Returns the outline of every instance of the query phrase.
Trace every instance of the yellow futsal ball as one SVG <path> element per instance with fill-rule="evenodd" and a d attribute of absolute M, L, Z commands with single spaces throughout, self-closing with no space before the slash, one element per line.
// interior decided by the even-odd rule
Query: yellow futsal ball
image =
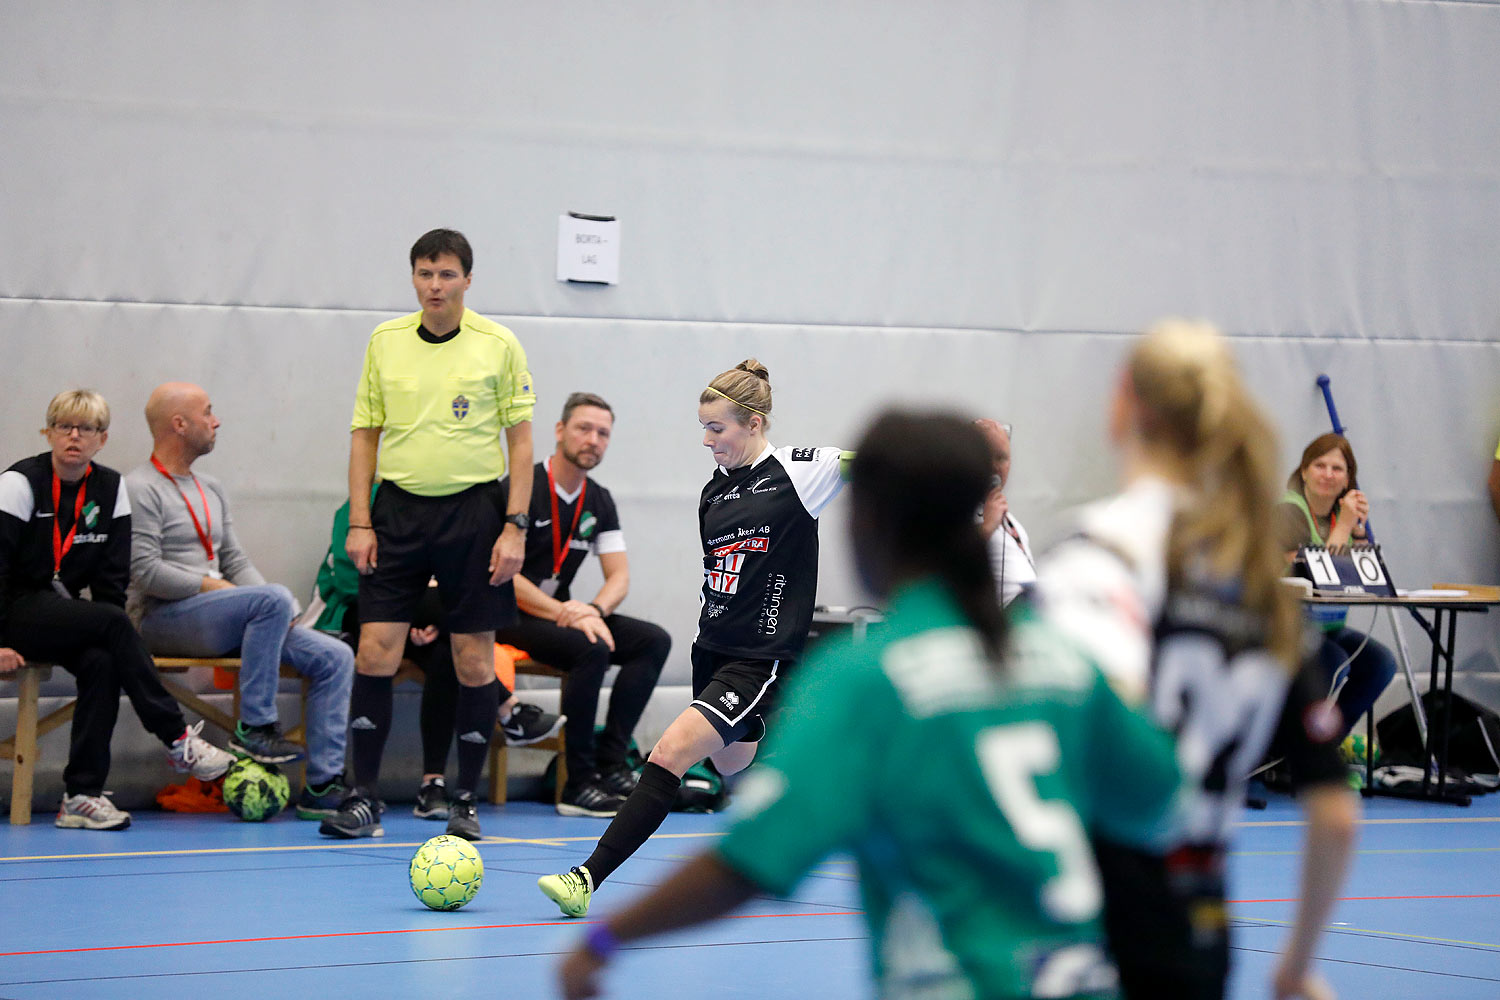
<path fill-rule="evenodd" d="M 419 848 L 410 863 L 410 885 L 417 898 L 429 908 L 443 911 L 460 909 L 475 897 L 482 883 L 483 865 L 479 853 L 469 841 L 449 834 L 431 838 Z"/>

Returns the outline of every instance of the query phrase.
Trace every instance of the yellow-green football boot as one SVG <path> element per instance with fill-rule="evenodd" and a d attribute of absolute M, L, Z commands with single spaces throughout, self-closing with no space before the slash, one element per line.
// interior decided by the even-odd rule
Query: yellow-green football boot
<path fill-rule="evenodd" d="M 538 887 L 546 896 L 557 904 L 565 917 L 582 917 L 587 915 L 593 889 L 591 877 L 586 868 L 573 867 L 568 872 L 543 876 L 538 881 Z"/>

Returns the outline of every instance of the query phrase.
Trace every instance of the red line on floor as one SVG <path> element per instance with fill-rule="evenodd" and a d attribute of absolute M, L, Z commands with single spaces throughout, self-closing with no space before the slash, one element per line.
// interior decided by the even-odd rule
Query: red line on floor
<path fill-rule="evenodd" d="M 489 925 L 471 925 L 448 927 L 396 929 L 212 940 L 151 943 L 30 951 L 0 952 L 0 958 L 118 951 L 142 949 L 277 942 L 365 936 L 501 929 L 514 929 L 553 926 L 584 926 L 598 921 L 581 920 L 567 921 L 550 920 L 542 922 Z M 859 915 L 859 911 L 844 910 L 821 912 L 734 915 L 731 919 L 752 919 Z"/>
<path fill-rule="evenodd" d="M 0 952 L 0 958 L 121 951 L 143 949 L 278 942 L 366 936 L 561 926 L 581 926 L 596 922 L 587 920 L 567 921 L 548 920 L 539 922 L 449 927 L 396 929 L 195 941 L 169 942 L 28 951 Z M 1341 897 L 1339 901 L 1403 901 L 1500 898 L 1500 894 L 1468 894 L 1464 895 L 1426 895 Z M 754 914 L 735 914 L 728 919 L 759 919 L 858 915 L 859 911 L 843 910 L 798 913 Z M 1297 898 L 1230 900 L 1231 905 L 1270 903 L 1297 903 Z"/>

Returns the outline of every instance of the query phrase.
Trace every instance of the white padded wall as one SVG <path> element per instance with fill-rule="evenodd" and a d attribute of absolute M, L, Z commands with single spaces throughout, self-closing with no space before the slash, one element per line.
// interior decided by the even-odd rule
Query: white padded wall
<path fill-rule="evenodd" d="M 413 309 L 405 253 L 415 236 L 436 224 L 463 228 L 477 247 L 471 306 L 512 325 L 528 349 L 539 388 L 541 442 L 567 390 L 593 388 L 620 408 L 618 437 L 600 475 L 621 501 L 635 571 L 630 610 L 666 622 L 678 642 L 669 676 L 683 679 L 694 611 L 693 500 L 709 469 L 692 414 L 702 380 L 751 353 L 768 362 L 777 388 L 777 442 L 846 443 L 888 398 L 956 404 L 1018 423 L 1012 504 L 1043 540 L 1057 528 L 1059 508 L 1110 487 L 1101 403 L 1129 333 L 1166 312 L 1209 316 L 1235 336 L 1249 375 L 1281 420 L 1287 463 L 1326 424 L 1312 377 L 1331 373 L 1393 567 L 1406 582 L 1497 578 L 1497 529 L 1482 487 L 1500 425 L 1498 233 L 1500 217 L 1500 7 L 1484 3 L 1287 0 L 1278 3 L 886 2 L 625 5 L 601 3 L 61 3 L 0 7 L 0 457 L 33 452 L 46 398 L 75 383 L 101 387 L 118 411 L 105 462 L 126 469 L 146 455 L 139 410 L 154 383 L 180 377 L 205 383 L 225 421 L 219 450 L 203 464 L 230 483 L 245 539 L 264 572 L 305 594 L 342 490 L 350 401 L 365 337 L 379 318 Z M 624 226 L 622 285 L 604 290 L 554 281 L 555 217 L 566 210 L 617 213 Z M 853 600 L 836 506 L 825 531 L 824 600 Z M 1491 669 L 1500 631 L 1468 620 L 1460 632 L 1471 667 Z"/>

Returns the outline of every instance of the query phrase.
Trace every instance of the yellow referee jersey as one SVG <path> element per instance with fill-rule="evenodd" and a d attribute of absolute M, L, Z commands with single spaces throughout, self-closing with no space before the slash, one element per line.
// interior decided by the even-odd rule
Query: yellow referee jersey
<path fill-rule="evenodd" d="M 378 478 L 420 496 L 445 496 L 506 474 L 506 458 L 500 441 L 502 430 L 532 419 L 535 396 L 523 349 L 512 331 L 465 308 L 457 335 L 439 345 L 426 341 L 418 334 L 421 312 L 382 323 L 373 333 L 368 344 L 354 410 L 352 429 L 383 428 L 377 467 Z"/>

